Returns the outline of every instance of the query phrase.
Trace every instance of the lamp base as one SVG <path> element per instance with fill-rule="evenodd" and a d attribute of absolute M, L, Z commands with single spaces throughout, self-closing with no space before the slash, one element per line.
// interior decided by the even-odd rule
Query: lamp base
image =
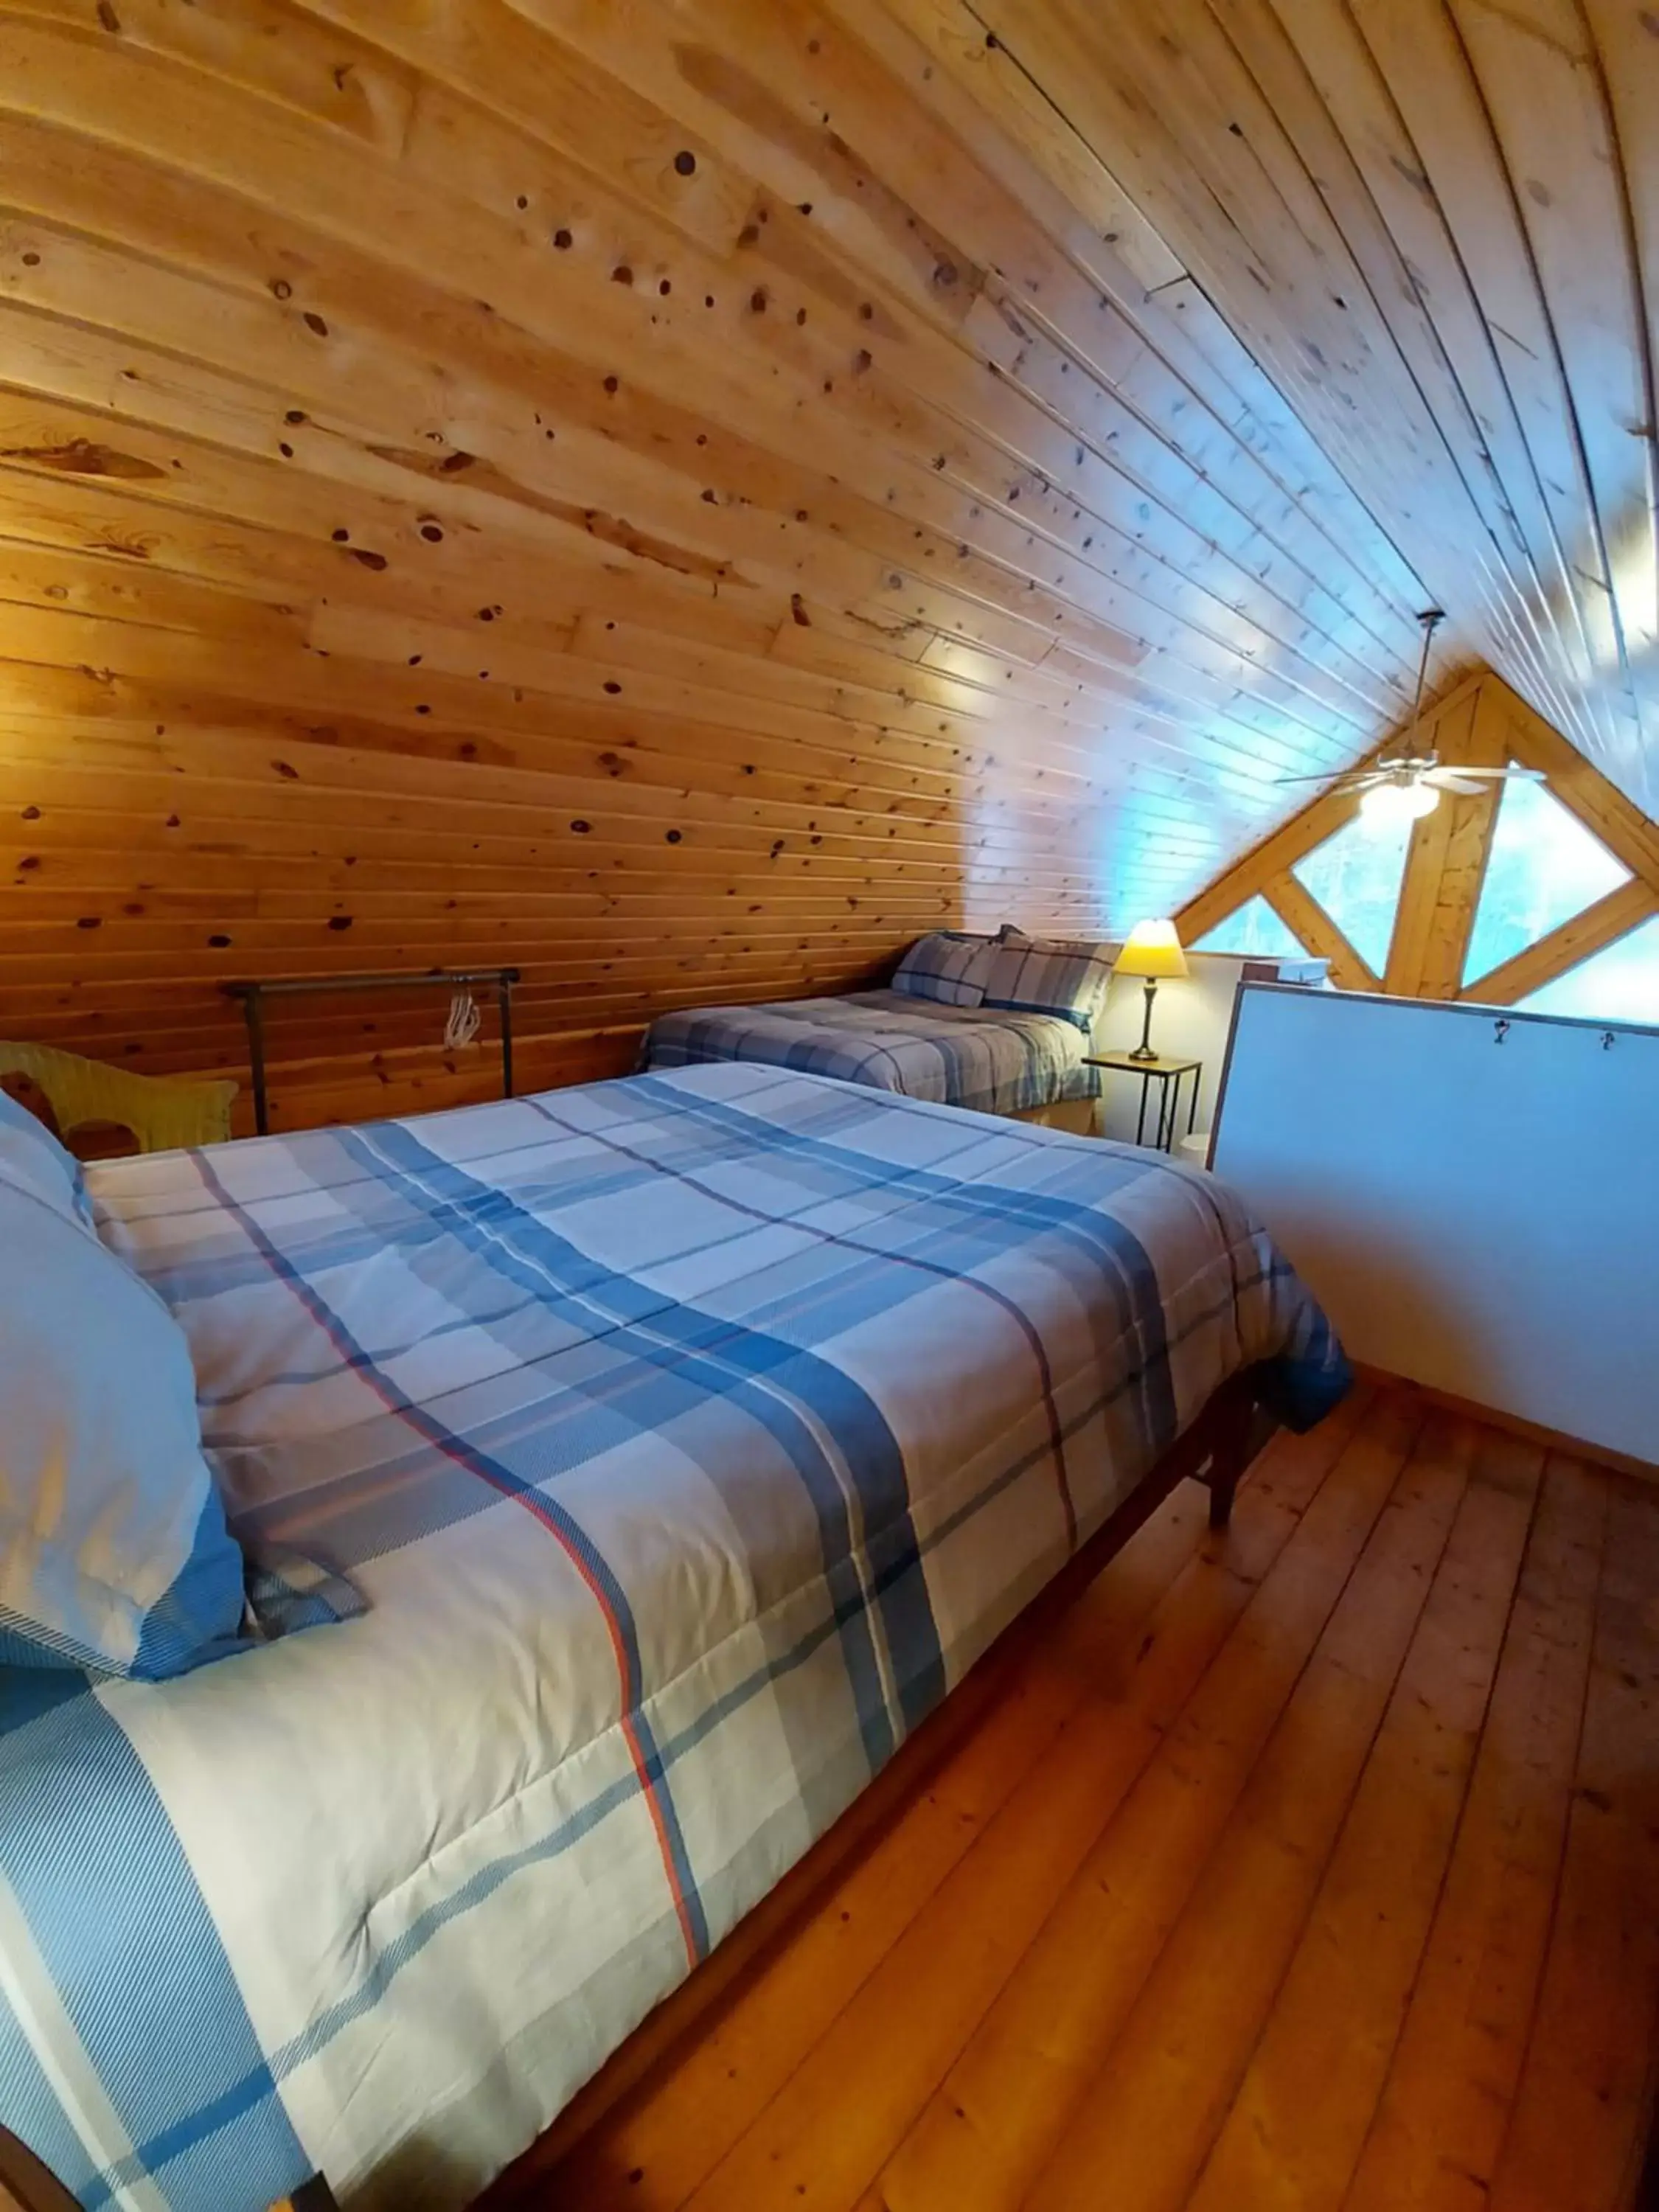
<path fill-rule="evenodd" d="M 1139 1045 L 1125 1056 L 1137 1062 L 1154 1062 L 1159 1056 L 1150 1042 L 1150 1031 L 1153 1005 L 1158 986 L 1156 978 L 1147 977 L 1145 985 L 1145 1010 L 1142 1036 Z"/>

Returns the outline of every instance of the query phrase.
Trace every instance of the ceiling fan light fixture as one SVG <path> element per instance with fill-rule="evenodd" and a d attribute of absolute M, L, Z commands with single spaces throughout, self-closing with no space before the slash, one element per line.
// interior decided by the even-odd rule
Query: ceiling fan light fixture
<path fill-rule="evenodd" d="M 1378 827 L 1422 818 L 1433 811 L 1439 803 L 1439 793 L 1433 786 L 1413 777 L 1405 780 L 1378 782 L 1366 790 L 1361 801 L 1361 812 L 1367 820 Z"/>

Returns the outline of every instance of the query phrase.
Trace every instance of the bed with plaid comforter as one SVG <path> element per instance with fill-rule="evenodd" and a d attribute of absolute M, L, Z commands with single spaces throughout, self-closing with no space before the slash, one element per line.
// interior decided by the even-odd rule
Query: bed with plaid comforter
<path fill-rule="evenodd" d="M 1229 1373 L 1267 1361 L 1287 1413 L 1311 1421 L 1346 1387 L 1345 1363 L 1319 1310 L 1227 1186 L 1154 1154 L 937 1109 L 809 1075 L 719 1064 L 415 1119 L 111 1163 L 92 1172 L 101 1229 L 179 1315 L 196 1360 L 204 1430 L 251 1571 L 311 1562 L 319 1611 L 339 1614 L 161 1685 L 0 1669 L 0 2112 L 90 2207 L 252 2212 L 320 2168 L 346 2207 L 459 2206 L 533 2138 L 615 2046 L 823 1832 L 1012 1616 L 1149 1469 Z"/>
<path fill-rule="evenodd" d="M 642 1065 L 651 1070 L 721 1060 L 748 1061 L 829 1076 L 928 1101 L 998 1114 L 1012 1114 L 1098 1094 L 1098 1072 L 1083 1062 L 1088 1038 L 1076 1023 L 1052 1014 L 949 1005 L 891 990 L 757 1005 L 705 1007 L 658 1017 L 647 1031 Z"/>

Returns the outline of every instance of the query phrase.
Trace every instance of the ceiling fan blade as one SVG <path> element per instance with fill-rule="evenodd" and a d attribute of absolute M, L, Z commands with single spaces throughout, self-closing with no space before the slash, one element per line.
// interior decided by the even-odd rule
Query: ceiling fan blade
<path fill-rule="evenodd" d="M 1545 772 L 1512 763 L 1505 766 L 1485 766 L 1460 763 L 1441 772 L 1454 773 L 1463 778 L 1520 781 L 1543 781 Z"/>
<path fill-rule="evenodd" d="M 1287 784 L 1313 782 L 1329 784 L 1334 788 L 1343 787 L 1348 781 L 1352 772 L 1338 772 L 1334 775 L 1328 773 L 1322 775 L 1282 776 L 1273 780 L 1276 784 Z"/>
<path fill-rule="evenodd" d="M 1455 773 L 1449 770 L 1428 771 L 1421 780 L 1439 791 L 1462 796 L 1480 795 L 1487 787 L 1484 783 L 1469 780 L 1459 772 Z"/>

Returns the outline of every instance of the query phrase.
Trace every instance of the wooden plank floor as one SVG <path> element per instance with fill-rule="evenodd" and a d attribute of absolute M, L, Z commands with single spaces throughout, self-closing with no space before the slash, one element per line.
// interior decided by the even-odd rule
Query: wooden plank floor
<path fill-rule="evenodd" d="M 878 1785 L 881 1794 L 720 1972 L 719 1993 L 672 2005 L 487 2202 L 505 2212 L 1624 2212 L 1636 2202 L 1659 2047 L 1659 1492 L 1393 1391 L 1363 1391 L 1311 1437 L 1277 1437 L 1252 1471 L 1226 1535 L 1206 1534 L 1198 1492 L 1188 1485 L 1070 1608 L 1006 1639 Z"/>

